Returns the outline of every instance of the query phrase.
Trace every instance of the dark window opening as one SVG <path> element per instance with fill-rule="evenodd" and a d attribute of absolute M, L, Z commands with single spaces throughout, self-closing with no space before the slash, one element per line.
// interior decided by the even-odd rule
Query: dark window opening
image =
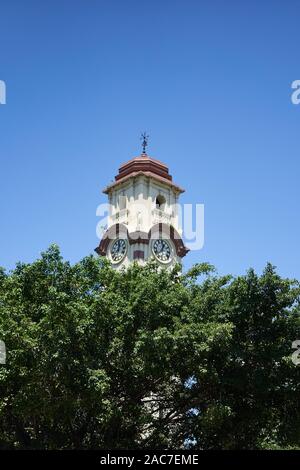
<path fill-rule="evenodd" d="M 164 196 L 160 195 L 159 194 L 156 198 L 156 208 L 160 210 L 164 210 L 166 201 Z"/>

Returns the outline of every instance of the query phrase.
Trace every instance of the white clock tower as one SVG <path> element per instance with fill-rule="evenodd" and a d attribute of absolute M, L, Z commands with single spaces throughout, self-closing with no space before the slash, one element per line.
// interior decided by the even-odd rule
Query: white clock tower
<path fill-rule="evenodd" d="M 127 266 L 134 261 L 143 264 L 152 257 L 162 266 L 171 267 L 182 259 L 189 250 L 185 246 L 181 237 L 182 232 L 179 225 L 178 198 L 184 190 L 174 183 L 166 165 L 146 154 L 147 136 L 143 134 L 143 150 L 142 154 L 121 165 L 114 182 L 105 188 L 103 192 L 107 194 L 110 208 L 107 229 L 99 245 L 95 251 L 101 256 L 106 256 L 111 262 L 113 267 L 119 269 Z"/>

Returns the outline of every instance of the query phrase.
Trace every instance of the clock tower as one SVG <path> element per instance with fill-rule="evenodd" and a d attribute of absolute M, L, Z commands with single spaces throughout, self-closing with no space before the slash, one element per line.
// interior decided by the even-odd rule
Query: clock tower
<path fill-rule="evenodd" d="M 146 154 L 147 136 L 143 134 L 143 152 L 138 156 L 121 165 L 113 183 L 106 187 L 103 191 L 108 197 L 109 206 L 108 223 L 107 228 L 99 245 L 95 251 L 101 256 L 106 256 L 111 262 L 113 267 L 117 269 L 127 266 L 134 261 L 143 264 L 150 259 L 155 259 L 161 266 L 170 267 L 181 261 L 188 251 L 183 242 L 178 205 L 179 195 L 185 191 L 174 183 L 167 166 L 163 163 L 151 157 Z"/>

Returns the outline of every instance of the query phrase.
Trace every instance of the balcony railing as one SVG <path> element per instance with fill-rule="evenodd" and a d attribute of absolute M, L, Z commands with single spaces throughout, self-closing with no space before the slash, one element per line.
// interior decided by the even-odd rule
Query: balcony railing
<path fill-rule="evenodd" d="M 123 209 L 119 211 L 112 215 L 111 214 L 111 219 L 112 223 L 119 223 L 128 224 L 128 220 L 129 210 L 127 209 Z"/>
<path fill-rule="evenodd" d="M 156 223 L 166 223 L 170 224 L 172 220 L 172 215 L 170 214 L 168 214 L 163 211 L 159 209 L 154 209 L 152 210 L 153 222 Z"/>

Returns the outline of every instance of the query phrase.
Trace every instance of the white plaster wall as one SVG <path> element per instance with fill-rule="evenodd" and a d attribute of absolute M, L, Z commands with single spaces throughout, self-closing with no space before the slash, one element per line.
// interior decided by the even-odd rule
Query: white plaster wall
<path fill-rule="evenodd" d="M 172 188 L 157 181 L 143 176 L 138 177 L 130 180 L 130 182 L 119 187 L 111 192 L 110 199 L 112 206 L 112 210 L 111 217 L 108 218 L 108 227 L 116 223 L 115 215 L 120 211 L 119 202 L 120 195 L 126 197 L 126 208 L 129 211 L 127 224 L 129 232 L 135 231 L 139 225 L 141 231 L 148 231 L 154 223 L 153 209 L 156 208 L 155 204 L 156 198 L 159 194 L 164 196 L 166 201 L 165 208 L 163 212 L 170 217 L 170 222 L 176 230 L 180 230 L 176 207 L 178 196 Z"/>
<path fill-rule="evenodd" d="M 138 230 L 144 232 L 148 232 L 153 225 L 160 221 L 172 225 L 181 234 L 181 227 L 179 227 L 176 206 L 179 195 L 168 185 L 166 185 L 152 178 L 141 175 L 131 179 L 118 187 L 109 194 L 109 200 L 112 205 L 110 216 L 108 218 L 108 228 L 118 222 L 123 223 L 128 227 L 129 234 Z M 149 258 L 154 257 L 152 250 L 152 242 L 148 245 L 144 244 L 136 244 L 132 245 L 128 244 L 126 256 L 121 262 L 117 264 L 112 265 L 118 269 L 128 266 L 133 260 L 133 250 L 144 250 L 145 260 L 136 260 L 140 264 L 144 264 Z M 156 206 L 156 198 L 159 194 L 163 196 L 166 201 L 163 213 L 163 219 L 158 220 L 158 216 L 155 212 Z M 173 252 L 172 261 L 167 264 L 161 264 L 166 267 L 171 267 L 177 262 L 181 262 L 181 258 L 177 257 L 174 246 L 171 240 L 168 240 Z M 119 200 L 120 195 L 126 198 L 126 209 L 120 211 Z M 111 261 L 110 251 L 113 240 L 108 247 L 108 257 Z M 116 218 L 116 214 L 119 214 L 119 218 Z"/>

